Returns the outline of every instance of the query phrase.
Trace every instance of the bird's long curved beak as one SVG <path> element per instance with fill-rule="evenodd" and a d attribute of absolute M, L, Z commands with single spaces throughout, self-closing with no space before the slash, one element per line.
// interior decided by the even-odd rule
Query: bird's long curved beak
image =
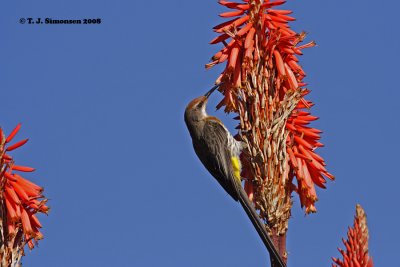
<path fill-rule="evenodd" d="M 207 98 L 222 84 L 220 83 L 216 85 L 209 90 L 204 96 Z"/>

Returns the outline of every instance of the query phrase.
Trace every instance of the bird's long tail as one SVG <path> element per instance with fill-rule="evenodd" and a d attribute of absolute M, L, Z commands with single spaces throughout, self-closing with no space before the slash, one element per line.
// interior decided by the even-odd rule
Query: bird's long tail
<path fill-rule="evenodd" d="M 241 186 L 238 186 L 239 196 L 239 201 L 247 214 L 256 230 L 263 242 L 270 254 L 273 258 L 275 263 L 280 267 L 285 267 L 286 265 L 280 256 L 273 243 L 262 222 L 260 221 L 259 216 L 253 205 L 248 198 L 247 194 Z"/>

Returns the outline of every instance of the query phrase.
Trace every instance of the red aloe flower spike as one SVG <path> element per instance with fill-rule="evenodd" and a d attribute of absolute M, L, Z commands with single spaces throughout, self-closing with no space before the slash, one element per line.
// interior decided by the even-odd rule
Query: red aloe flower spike
<path fill-rule="evenodd" d="M 263 219 L 270 222 L 267 227 L 280 243 L 284 240 L 292 204 L 291 197 L 292 191 L 299 195 L 301 205 L 307 213 L 316 211 L 315 203 L 318 199 L 315 187 L 325 188 L 326 178 L 335 179 L 327 170 L 325 162 L 317 153 L 317 148 L 324 145 L 319 142 L 322 131 L 309 127 L 310 123 L 318 118 L 308 111 L 314 104 L 304 98 L 310 91 L 303 80 L 306 74 L 299 62 L 298 55 L 302 55 L 302 49 L 316 46 L 314 41 L 301 45 L 306 36 L 305 32 L 297 33 L 290 29 L 289 22 L 295 20 L 290 10 L 278 9 L 285 1 L 268 1 L 250 0 L 236 2 L 218 1 L 230 10 L 221 14 L 221 17 L 236 17 L 213 27 L 214 31 L 219 35 L 210 42 L 217 45 L 222 42 L 224 46 L 213 56 L 207 68 L 224 62 L 225 68 L 215 82 L 222 83 L 219 89 L 224 98 L 217 104 L 217 109 L 224 107 L 225 112 L 238 112 L 240 139 L 248 145 L 243 155 L 243 166 L 242 175 L 245 180 L 245 188 L 248 195 L 252 191 L 253 200 Z M 298 187 L 293 186 L 293 179 L 297 180 Z M 282 256 L 286 253 L 282 250 Z"/>
<path fill-rule="evenodd" d="M 373 262 L 372 258 L 369 254 L 368 242 L 369 238 L 369 233 L 367 225 L 365 210 L 358 204 L 356 206 L 356 216 L 355 216 L 353 228 L 349 227 L 347 236 L 348 238 L 347 240 L 341 239 L 347 250 L 338 249 L 343 256 L 343 260 L 332 258 L 332 259 L 335 264 L 332 264 L 333 267 L 346 267 L 350 266 L 369 267 L 373 267 Z"/>
<path fill-rule="evenodd" d="M 47 201 L 42 194 L 43 188 L 13 172 L 14 171 L 31 172 L 36 169 L 33 168 L 14 164 L 13 158 L 4 152 L 10 152 L 26 144 L 28 139 L 23 140 L 7 147 L 6 145 L 11 142 L 21 128 L 19 123 L 6 139 L 0 128 L 0 199 L 0 220 L 2 229 L 0 229 L 0 239 L 5 241 L 0 246 L 0 257 L 2 266 L 19 266 L 21 257 L 24 253 L 24 247 L 26 243 L 31 250 L 34 247 L 38 240 L 44 238 L 38 229 L 42 227 L 38 219 L 35 214 L 40 212 L 47 214 L 49 209 L 46 205 Z"/>
<path fill-rule="evenodd" d="M 261 217 L 266 221 L 272 222 L 267 226 L 278 239 L 286 232 L 292 203 L 291 198 L 292 191 L 299 195 L 301 205 L 307 213 L 316 211 L 315 203 L 318 199 L 314 186 L 325 188 L 325 177 L 334 178 L 327 170 L 325 162 L 317 153 L 317 148 L 324 145 L 319 142 L 321 131 L 308 126 L 313 121 L 319 118 L 302 109 L 310 109 L 314 104 L 304 98 L 310 91 L 303 87 L 307 85 L 303 80 L 306 74 L 299 62 L 298 55 L 302 55 L 302 49 L 316 46 L 314 41 L 301 45 L 306 36 L 305 32 L 297 33 L 290 29 L 289 22 L 295 20 L 290 10 L 278 9 L 285 1 L 266 1 L 251 0 L 238 2 L 222 1 L 218 2 L 231 10 L 220 15 L 224 17 L 236 16 L 235 17 L 214 27 L 214 31 L 219 35 L 210 42 L 214 44 L 225 44 L 212 58 L 207 68 L 224 62 L 225 68 L 216 83 L 223 83 L 219 89 L 224 98 L 217 104 L 217 109 L 224 107 L 226 112 L 238 112 L 240 139 L 248 145 L 244 154 L 243 174 L 247 193 L 251 184 L 255 206 L 259 208 Z M 297 180 L 298 188 L 293 186 L 293 179 Z"/>

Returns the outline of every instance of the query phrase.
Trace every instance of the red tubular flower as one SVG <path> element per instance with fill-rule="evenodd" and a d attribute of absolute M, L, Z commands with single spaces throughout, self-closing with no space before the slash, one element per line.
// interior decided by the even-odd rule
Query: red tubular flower
<path fill-rule="evenodd" d="M 31 172 L 35 170 L 30 167 L 15 165 L 12 157 L 6 153 L 14 150 L 22 146 L 27 143 L 28 139 L 23 140 L 11 145 L 9 144 L 18 132 L 22 124 L 18 124 L 15 128 L 6 139 L 0 127 L 0 175 L 2 200 L 4 202 L 6 218 L 2 218 L 6 223 L 9 238 L 9 242 L 21 231 L 23 236 L 20 241 L 28 245 L 31 250 L 37 241 L 43 238 L 43 236 L 39 229 L 42 227 L 35 214 L 40 213 L 48 214 L 49 208 L 46 204 L 47 201 L 42 194 L 43 188 L 15 173 L 15 171 L 22 172 Z"/>
<path fill-rule="evenodd" d="M 249 186 L 254 192 L 256 206 L 261 209 L 260 215 L 274 224 L 280 224 L 279 221 L 283 221 L 278 232 L 282 233 L 286 231 L 291 205 L 290 194 L 294 191 L 299 194 L 301 206 L 305 207 L 306 213 L 316 212 L 315 203 L 317 199 L 315 187 L 325 188 L 326 178 L 333 180 L 334 176 L 327 171 L 324 159 L 317 154 L 315 150 L 324 145 L 319 142 L 321 131 L 308 125 L 318 118 L 309 113 L 313 103 L 304 98 L 309 92 L 303 80 L 306 74 L 299 63 L 298 55 L 302 55 L 303 49 L 315 46 L 315 41 L 300 45 L 306 37 L 306 33 L 295 33 L 287 23 L 295 20 L 290 10 L 278 9 L 285 1 L 244 0 L 240 2 L 222 1 L 218 3 L 226 7 L 231 11 L 222 13 L 220 17 L 233 18 L 212 28 L 220 35 L 211 40 L 211 44 L 223 43 L 223 48 L 212 57 L 206 68 L 225 62 L 225 68 L 215 83 L 221 83 L 220 90 L 224 96 L 217 108 L 225 107 L 225 112 L 236 112 L 240 121 L 239 128 L 243 134 L 239 137 L 248 144 L 247 159 L 243 165 L 243 176 L 246 183 L 256 183 L 258 189 Z M 296 178 L 296 185 L 292 182 Z"/>
<path fill-rule="evenodd" d="M 349 228 L 347 235 L 348 239 L 346 240 L 342 239 L 343 243 L 345 246 L 345 250 L 338 248 L 339 252 L 343 255 L 343 259 L 332 258 L 335 264 L 332 264 L 332 267 L 373 267 L 373 262 L 372 258 L 369 254 L 368 244 L 369 238 L 369 233 L 367 225 L 366 216 L 365 212 L 361 206 L 357 203 L 356 210 L 356 215 L 354 220 L 354 224 L 353 228 Z"/>

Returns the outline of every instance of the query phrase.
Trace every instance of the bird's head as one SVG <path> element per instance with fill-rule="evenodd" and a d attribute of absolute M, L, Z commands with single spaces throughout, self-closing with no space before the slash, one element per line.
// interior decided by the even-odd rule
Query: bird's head
<path fill-rule="evenodd" d="M 185 112 L 185 121 L 188 122 L 188 121 L 193 122 L 199 121 L 207 116 L 206 110 L 206 106 L 209 99 L 205 96 L 201 96 L 192 100 L 187 106 Z"/>
<path fill-rule="evenodd" d="M 185 119 L 186 123 L 199 121 L 207 116 L 206 110 L 206 106 L 208 101 L 208 97 L 219 87 L 219 84 L 212 88 L 203 96 L 198 97 L 192 100 L 187 106 L 185 110 Z"/>

